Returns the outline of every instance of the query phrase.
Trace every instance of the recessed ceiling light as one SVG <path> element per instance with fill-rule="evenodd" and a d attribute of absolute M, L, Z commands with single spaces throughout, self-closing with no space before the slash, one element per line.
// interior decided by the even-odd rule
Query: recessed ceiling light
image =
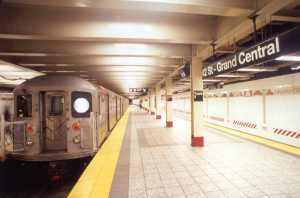
<path fill-rule="evenodd" d="M 283 61 L 300 61 L 300 56 L 295 56 L 285 55 L 283 56 L 278 57 L 274 60 Z"/>

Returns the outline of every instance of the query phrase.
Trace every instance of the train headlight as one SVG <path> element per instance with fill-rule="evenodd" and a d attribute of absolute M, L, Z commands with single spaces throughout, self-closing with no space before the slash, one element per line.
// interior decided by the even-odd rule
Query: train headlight
<path fill-rule="evenodd" d="M 28 136 L 26 139 L 26 145 L 30 146 L 33 145 L 33 141 L 32 137 Z"/>
<path fill-rule="evenodd" d="M 80 136 L 76 136 L 73 138 L 73 142 L 76 144 L 80 143 L 81 139 L 80 140 Z"/>
<path fill-rule="evenodd" d="M 77 98 L 74 102 L 73 106 L 76 112 L 79 113 L 85 113 L 89 110 L 90 106 L 89 102 L 86 98 L 80 97 L 82 98 Z"/>

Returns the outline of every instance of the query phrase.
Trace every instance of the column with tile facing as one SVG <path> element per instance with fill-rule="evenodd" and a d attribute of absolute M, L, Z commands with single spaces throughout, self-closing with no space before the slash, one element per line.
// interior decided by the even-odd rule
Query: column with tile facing
<path fill-rule="evenodd" d="M 152 88 L 149 90 L 150 96 L 150 109 L 151 115 L 155 115 L 155 90 L 156 89 Z"/>
<path fill-rule="evenodd" d="M 202 68 L 202 60 L 198 57 L 193 57 L 192 60 L 191 68 L 190 72 L 191 80 L 191 117 L 191 145 L 194 147 L 200 147 L 204 146 L 204 138 L 202 134 L 201 134 L 204 128 L 203 109 L 204 108 L 203 101 L 203 89 Z"/>
<path fill-rule="evenodd" d="M 166 127 L 169 128 L 173 127 L 173 109 L 172 105 L 173 101 L 172 94 L 173 90 L 172 92 L 172 78 L 170 77 L 168 77 L 165 82 L 166 92 Z"/>
<path fill-rule="evenodd" d="M 161 100 L 161 86 L 159 83 L 157 86 L 156 84 L 155 91 L 155 103 L 156 115 L 156 119 L 161 119 L 161 112 L 160 108 Z"/>

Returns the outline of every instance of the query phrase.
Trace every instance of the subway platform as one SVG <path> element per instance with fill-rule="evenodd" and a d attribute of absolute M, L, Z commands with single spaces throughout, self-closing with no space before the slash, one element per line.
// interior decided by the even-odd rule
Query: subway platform
<path fill-rule="evenodd" d="M 233 198 L 241 198 L 245 197 L 256 198 L 281 198 L 285 197 L 300 198 L 300 157 L 260 144 L 208 127 L 202 132 L 206 142 L 204 147 L 190 147 L 190 122 L 187 116 L 181 113 L 176 114 L 173 128 L 165 128 L 164 120 L 156 120 L 154 116 L 136 107 L 130 107 L 128 112 L 123 117 L 101 149 L 89 165 L 69 195 L 70 198 L 85 197 L 136 198 L 164 198 L 168 197 L 181 198 L 220 198 L 224 197 Z"/>

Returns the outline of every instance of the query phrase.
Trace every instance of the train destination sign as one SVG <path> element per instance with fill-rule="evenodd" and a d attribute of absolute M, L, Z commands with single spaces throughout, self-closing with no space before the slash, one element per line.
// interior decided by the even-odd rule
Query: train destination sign
<path fill-rule="evenodd" d="M 130 87 L 129 92 L 140 93 L 145 93 L 149 90 L 146 88 L 131 88 Z"/>
<path fill-rule="evenodd" d="M 271 59 L 277 57 L 278 55 L 281 51 L 280 46 L 279 39 L 280 38 L 277 37 L 270 39 L 247 49 L 225 58 L 211 64 L 207 66 L 203 69 L 203 77 L 208 77 L 217 75 L 226 72 L 238 69 L 239 68 L 249 66 L 255 64 L 261 63 Z"/>

